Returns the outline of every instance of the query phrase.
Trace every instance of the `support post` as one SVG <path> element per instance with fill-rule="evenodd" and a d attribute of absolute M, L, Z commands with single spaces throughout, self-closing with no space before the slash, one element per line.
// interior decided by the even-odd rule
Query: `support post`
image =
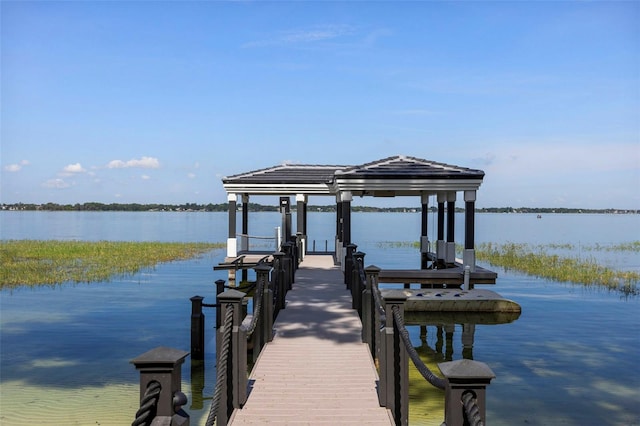
<path fill-rule="evenodd" d="M 190 299 L 192 303 L 191 324 L 191 354 L 192 360 L 204 360 L 205 327 L 205 316 L 202 311 L 202 302 L 204 298 L 201 296 L 195 296 Z"/>
<path fill-rule="evenodd" d="M 225 327 L 232 327 L 231 334 L 231 341 L 226 365 L 220 365 L 223 344 L 217 347 L 217 368 L 227 368 L 227 379 L 223 386 L 217 416 L 219 424 L 226 425 L 235 408 L 241 408 L 246 401 L 247 394 L 247 359 L 246 332 L 240 327 L 242 320 L 242 303 L 245 293 L 232 289 L 221 293 L 218 297 L 222 318 L 226 317 L 227 309 L 233 309 L 232 324 L 222 324 L 218 331 L 220 342 L 225 332 Z"/>
<path fill-rule="evenodd" d="M 476 400 L 478 409 L 478 413 L 483 422 L 486 423 L 486 388 L 495 375 L 491 369 L 484 363 L 467 359 L 463 359 L 439 364 L 437 365 L 447 381 L 445 392 L 445 423 L 448 425 L 459 425 L 470 424 L 470 422 L 465 420 L 465 410 L 462 401 L 466 393 L 470 392 Z"/>
<path fill-rule="evenodd" d="M 463 264 L 469 267 L 471 272 L 475 272 L 476 267 L 475 250 L 475 241 L 474 237 L 475 231 L 474 227 L 476 191 L 464 191 L 465 207 L 465 247 L 463 255 Z"/>
<path fill-rule="evenodd" d="M 216 289 L 216 303 L 219 303 L 218 296 L 225 291 L 225 281 L 221 279 L 215 281 Z M 221 310 L 218 306 L 218 308 L 216 308 L 216 319 L 215 328 L 219 330 L 221 323 Z"/>
<path fill-rule="evenodd" d="M 358 246 L 354 244 L 347 244 L 346 247 L 346 253 L 344 261 L 344 283 L 346 284 L 346 288 L 350 290 L 351 288 L 351 282 L 353 270 L 353 254 Z"/>
<path fill-rule="evenodd" d="M 285 291 L 292 290 L 292 284 L 294 281 L 294 275 L 293 256 L 291 242 L 287 242 L 283 244 L 283 252 L 286 254 L 283 258 L 283 262 L 285 273 Z"/>
<path fill-rule="evenodd" d="M 276 316 L 281 309 L 285 309 L 286 303 L 286 293 L 287 289 L 285 279 L 284 259 L 285 255 L 282 251 L 273 253 L 274 261 L 274 275 L 273 279 L 274 283 L 274 290 L 276 293 L 276 304 L 274 308 L 275 312 Z"/>
<path fill-rule="evenodd" d="M 227 257 L 233 257 L 237 256 L 236 222 L 237 206 L 237 194 L 228 194 L 228 229 L 227 252 Z"/>
<path fill-rule="evenodd" d="M 181 391 L 181 366 L 189 353 L 178 349 L 163 347 L 158 347 L 147 352 L 130 361 L 140 373 L 140 400 L 144 398 L 147 388 L 151 382 L 159 382 L 160 390 L 155 415 L 154 424 L 167 424 L 185 426 L 189 426 L 189 415 L 180 408 L 187 403 L 186 397 Z"/>
<path fill-rule="evenodd" d="M 422 193 L 421 196 L 421 230 L 420 247 L 421 265 L 421 269 L 427 269 L 428 265 L 429 242 L 428 237 L 428 218 L 429 208 L 428 204 L 429 198 L 429 193 Z"/>
<path fill-rule="evenodd" d="M 396 425 L 408 425 L 408 386 L 409 382 L 408 371 L 408 357 L 407 352 L 399 332 L 398 326 L 394 319 L 392 307 L 397 306 L 404 318 L 404 304 L 407 298 L 401 290 L 393 290 L 386 293 L 384 300 L 385 315 L 386 319 L 384 330 L 384 365 L 381 360 L 380 388 L 386 395 L 386 405 L 392 412 Z"/>
<path fill-rule="evenodd" d="M 361 282 L 361 276 L 366 278 L 363 273 L 362 276 L 360 272 L 364 267 L 364 259 L 365 253 L 358 251 L 353 253 L 352 279 L 351 283 L 352 297 L 352 308 L 357 310 L 359 317 L 362 318 L 362 294 L 366 283 Z"/>
<path fill-rule="evenodd" d="M 374 359 L 377 357 L 377 351 L 376 340 L 378 337 L 378 331 L 380 327 L 376 326 L 377 320 L 377 309 L 375 305 L 375 299 L 373 294 L 373 290 L 377 291 L 378 277 L 381 269 L 373 265 L 371 265 L 365 268 L 365 274 L 366 278 L 365 289 L 362 296 L 362 303 L 363 307 L 362 318 L 363 328 L 362 332 L 363 342 L 368 344 L 370 349 L 371 354 Z"/>
<path fill-rule="evenodd" d="M 455 263 L 455 208 L 456 192 L 449 192 L 447 195 L 447 235 L 446 252 L 445 259 L 446 263 L 451 264 Z"/>
<path fill-rule="evenodd" d="M 303 194 L 297 194 L 296 196 L 297 210 L 296 208 L 297 221 L 296 234 L 298 237 L 298 242 L 301 248 L 299 252 L 300 260 L 303 260 L 306 253 L 306 229 L 307 213 L 306 209 L 307 203 L 307 196 Z"/>
<path fill-rule="evenodd" d="M 351 242 L 351 205 L 352 195 L 350 191 L 340 192 L 340 196 L 342 201 L 342 245 L 345 250 L 342 254 L 346 254 L 346 248 Z"/>
<path fill-rule="evenodd" d="M 341 200 L 339 195 L 337 195 L 336 210 L 336 237 L 335 246 L 336 258 L 339 263 L 343 266 L 342 260 L 343 234 L 343 229 L 342 225 L 343 219 L 342 212 L 343 208 L 343 204 Z"/>
<path fill-rule="evenodd" d="M 437 195 L 438 208 L 437 211 L 437 231 L 436 254 L 436 259 L 437 267 L 443 267 L 445 262 L 446 248 L 444 239 L 445 217 L 445 210 L 446 192 L 438 192 Z"/>
<path fill-rule="evenodd" d="M 245 192 L 242 196 L 242 231 L 243 237 L 242 237 L 245 242 L 244 247 L 245 250 L 250 251 L 248 234 L 249 236 L 248 225 L 249 201 L 249 194 Z M 248 279 L 248 271 L 245 269 L 243 269 L 241 275 L 242 281 L 246 282 Z"/>
<path fill-rule="evenodd" d="M 272 341 L 273 317 L 273 293 L 270 287 L 269 274 L 271 270 L 271 267 L 263 264 L 255 267 L 254 270 L 256 271 L 257 281 L 263 287 L 262 300 L 262 307 L 261 316 L 259 320 L 260 328 L 260 347 L 258 353 L 266 343 Z"/>

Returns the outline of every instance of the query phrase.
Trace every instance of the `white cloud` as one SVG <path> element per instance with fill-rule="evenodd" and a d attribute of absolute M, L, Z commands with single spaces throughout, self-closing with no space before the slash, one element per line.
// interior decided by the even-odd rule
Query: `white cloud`
<path fill-rule="evenodd" d="M 56 179 L 50 179 L 43 183 L 42 186 L 48 188 L 62 189 L 70 187 L 71 185 L 62 179 L 58 178 L 54 178 Z"/>
<path fill-rule="evenodd" d="M 17 172 L 21 170 L 23 166 L 27 166 L 31 163 L 27 160 L 21 160 L 20 163 L 15 164 L 11 164 L 4 166 L 4 170 L 10 172 Z"/>
<path fill-rule="evenodd" d="M 146 157 L 144 156 L 139 159 L 132 159 L 127 161 L 117 160 L 113 160 L 108 163 L 106 168 L 159 168 L 160 164 L 158 159 L 154 157 Z"/>
<path fill-rule="evenodd" d="M 313 43 L 330 40 L 353 34 L 354 30 L 351 26 L 345 25 L 320 25 L 307 28 L 284 31 L 272 37 L 266 39 L 249 42 L 242 45 L 243 48 L 247 48 L 262 47 L 278 45 L 288 45 Z"/>
<path fill-rule="evenodd" d="M 17 172 L 21 170 L 22 168 L 23 167 L 19 164 L 10 164 L 5 166 L 4 165 L 4 170 L 10 172 Z"/>
<path fill-rule="evenodd" d="M 152 178 L 148 175 L 143 175 L 140 177 L 144 180 L 148 180 Z"/>
<path fill-rule="evenodd" d="M 70 164 L 66 166 L 65 166 L 63 170 L 68 173 L 81 173 L 86 171 L 81 165 L 80 163 L 76 163 L 74 164 Z"/>
<path fill-rule="evenodd" d="M 196 174 L 194 173 L 188 173 L 188 175 L 187 175 L 190 179 L 194 179 L 196 176 Z"/>

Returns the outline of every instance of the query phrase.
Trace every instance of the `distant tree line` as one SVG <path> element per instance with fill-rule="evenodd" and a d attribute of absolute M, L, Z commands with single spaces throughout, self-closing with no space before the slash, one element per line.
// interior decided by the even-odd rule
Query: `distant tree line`
<path fill-rule="evenodd" d="M 87 203 L 65 204 L 50 203 L 42 204 L 21 203 L 7 204 L 0 204 L 2 210 L 37 211 L 130 211 L 134 212 L 147 211 L 203 212 L 228 212 L 228 203 L 212 204 L 199 204 L 195 203 L 173 204 L 106 203 L 88 202 Z M 587 213 L 610 214 L 639 214 L 640 210 L 626 209 L 590 209 L 568 208 L 493 207 L 489 208 L 476 208 L 477 213 L 527 213 L 540 214 L 563 213 Z M 386 207 L 352 206 L 352 212 L 392 212 L 413 213 L 422 211 L 420 207 Z M 279 211 L 279 206 L 247 203 L 248 212 L 274 212 Z M 307 212 L 336 212 L 336 205 L 307 205 Z M 429 212 L 437 212 L 436 206 L 429 206 Z M 456 207 L 456 212 L 464 212 L 464 208 Z M 243 204 L 238 204 L 238 211 L 243 210 Z M 296 211 L 296 204 L 292 204 L 291 210 Z"/>

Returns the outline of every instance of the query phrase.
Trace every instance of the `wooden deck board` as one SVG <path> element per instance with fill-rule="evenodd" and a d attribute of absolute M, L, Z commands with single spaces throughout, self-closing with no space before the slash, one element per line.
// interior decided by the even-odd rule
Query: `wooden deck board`
<path fill-rule="evenodd" d="M 361 339 L 361 323 L 356 312 L 351 307 L 350 294 L 343 283 L 343 275 L 339 268 L 335 267 L 331 256 L 307 255 L 297 273 L 293 289 L 288 293 L 286 309 L 281 311 L 274 326 L 275 334 L 273 341 L 264 348 L 250 376 L 250 391 L 248 400 L 243 409 L 234 411 L 230 424 L 235 425 L 274 424 L 282 425 L 367 424 L 376 425 L 393 424 L 389 411 L 379 406 L 376 389 L 377 374 L 367 346 Z"/>

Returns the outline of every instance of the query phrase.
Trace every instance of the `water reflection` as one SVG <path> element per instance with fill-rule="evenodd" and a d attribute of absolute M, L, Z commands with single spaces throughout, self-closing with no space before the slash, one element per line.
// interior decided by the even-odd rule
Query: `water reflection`
<path fill-rule="evenodd" d="M 474 359 L 474 345 L 477 326 L 505 324 L 515 321 L 520 317 L 520 313 L 477 313 L 455 312 L 446 313 L 434 312 L 410 312 L 405 312 L 405 323 L 412 338 L 413 345 L 422 360 L 435 374 L 441 375 L 437 364 L 458 359 Z M 409 419 L 411 425 L 441 425 L 444 418 L 444 392 L 430 385 L 410 362 L 409 369 Z M 481 356 L 477 361 L 483 361 Z"/>

